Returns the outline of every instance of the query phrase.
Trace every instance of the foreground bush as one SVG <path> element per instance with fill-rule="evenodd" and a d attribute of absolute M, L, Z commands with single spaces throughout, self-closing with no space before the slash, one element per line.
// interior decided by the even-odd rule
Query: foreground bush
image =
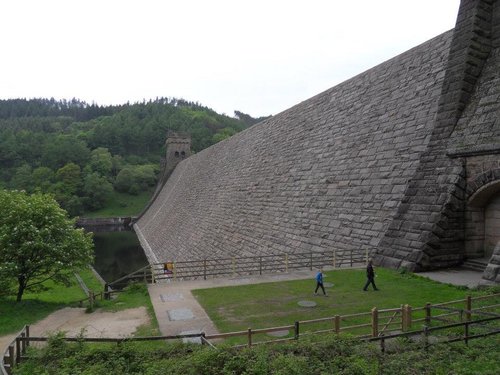
<path fill-rule="evenodd" d="M 159 374 L 197 374 L 212 375 L 227 374 L 354 374 L 493 374 L 500 374 L 500 366 L 498 359 L 499 336 L 471 342 L 468 347 L 461 343 L 450 345 L 434 345 L 427 352 L 417 345 L 407 342 L 396 345 L 391 353 L 381 353 L 377 346 L 346 337 L 329 336 L 319 343 L 303 340 L 286 344 L 261 346 L 248 349 L 222 348 L 217 349 L 193 344 L 170 344 L 158 349 L 147 348 L 139 344 L 129 343 L 120 345 L 100 346 L 81 343 L 75 344 L 64 343 L 62 335 L 56 335 L 44 349 L 33 350 L 29 359 L 16 368 L 14 374 L 21 375 L 41 374 L 45 375 L 86 374 L 84 375 L 135 374 L 155 375 Z"/>

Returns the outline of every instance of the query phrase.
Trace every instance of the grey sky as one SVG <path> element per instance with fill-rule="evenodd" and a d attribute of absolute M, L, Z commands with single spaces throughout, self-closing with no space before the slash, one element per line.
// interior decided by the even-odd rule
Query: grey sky
<path fill-rule="evenodd" d="M 239 110 L 255 117 L 277 113 L 454 27 L 460 0 L 363 0 L 351 1 L 329 0 L 111 0 L 9 0 L 0 2 L 0 29 L 3 51 L 0 61 L 0 99 L 15 98 L 52 97 L 59 99 L 75 97 L 90 103 L 117 104 L 159 97 L 176 97 L 197 102 L 232 116 L 234 110 Z"/>

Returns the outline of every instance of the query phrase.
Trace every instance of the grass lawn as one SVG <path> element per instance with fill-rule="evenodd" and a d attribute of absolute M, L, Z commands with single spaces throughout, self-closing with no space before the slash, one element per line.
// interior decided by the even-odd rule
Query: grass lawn
<path fill-rule="evenodd" d="M 105 217 L 128 216 L 134 216 L 139 214 L 143 210 L 153 194 L 153 191 L 145 191 L 136 195 L 114 192 L 107 203 L 105 207 L 97 211 L 87 212 L 81 216 L 85 217 Z"/>
<path fill-rule="evenodd" d="M 6 297 L 0 298 L 0 336 L 20 331 L 24 325 L 34 323 L 44 318 L 54 311 L 66 307 L 78 307 L 78 301 L 87 297 L 79 285 L 75 276 L 72 284 L 68 287 L 57 285 L 51 282 L 45 283 L 48 290 L 38 293 L 25 293 L 21 302 L 16 304 L 15 297 Z M 100 308 L 106 311 L 118 311 L 136 307 L 145 306 L 151 319 L 151 325 L 142 326 L 136 334 L 140 336 L 159 335 L 158 325 L 146 286 L 142 284 L 133 284 L 123 292 L 118 294 L 110 301 L 102 300 L 96 300 L 95 308 Z M 97 293 L 103 290 L 101 285 L 95 277 L 90 269 L 85 269 L 78 273 L 89 289 Z"/>
<path fill-rule="evenodd" d="M 14 296 L 4 297 L 0 298 L 0 335 L 15 332 L 21 330 L 24 325 L 33 323 L 44 318 L 51 313 L 64 307 L 71 306 L 77 306 L 77 302 L 87 297 L 79 285 L 75 276 L 68 287 L 48 281 L 43 285 L 48 289 L 37 293 L 25 292 L 21 302 L 17 303 Z M 93 283 L 97 283 L 89 268 L 78 272 L 86 284 L 90 280 L 94 279 Z M 88 287 L 92 289 L 92 286 L 97 284 L 92 284 Z"/>
<path fill-rule="evenodd" d="M 325 272 L 325 283 L 334 283 L 333 287 L 327 289 L 328 296 L 314 296 L 315 280 L 301 280 L 194 290 L 193 293 L 217 327 L 220 332 L 228 332 L 288 325 L 293 325 L 295 321 L 301 321 L 340 315 L 368 312 L 374 307 L 381 309 L 396 308 L 406 303 L 415 308 L 425 306 L 426 302 L 435 303 L 463 299 L 469 294 L 480 293 L 469 289 L 439 283 L 411 274 L 402 274 L 393 270 L 378 268 L 376 282 L 381 291 L 370 290 L 366 292 L 362 290 L 365 280 L 365 270 L 335 270 Z M 297 304 L 300 300 L 314 301 L 318 305 L 313 308 L 302 307 Z M 370 316 L 349 320 L 349 325 L 369 322 Z"/>

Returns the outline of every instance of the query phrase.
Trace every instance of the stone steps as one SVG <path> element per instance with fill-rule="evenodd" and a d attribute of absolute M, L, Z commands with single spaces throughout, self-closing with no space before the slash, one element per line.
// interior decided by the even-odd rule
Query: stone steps
<path fill-rule="evenodd" d="M 467 259 L 462 265 L 463 268 L 469 269 L 482 272 L 485 270 L 488 264 L 488 260 L 485 258 L 476 258 L 472 259 Z"/>

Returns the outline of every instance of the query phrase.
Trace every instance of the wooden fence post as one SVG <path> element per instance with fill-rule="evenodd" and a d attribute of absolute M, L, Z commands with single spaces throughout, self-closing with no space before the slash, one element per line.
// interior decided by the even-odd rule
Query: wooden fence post
<path fill-rule="evenodd" d="M 334 325 L 335 333 L 339 334 L 340 332 L 340 316 L 338 315 L 337 314 L 334 318 Z"/>
<path fill-rule="evenodd" d="M 109 284 L 107 283 L 105 283 L 104 290 L 104 298 L 107 300 L 111 299 L 110 298 L 109 288 Z"/>
<path fill-rule="evenodd" d="M 262 275 L 262 256 L 260 256 L 259 259 L 259 275 Z"/>
<path fill-rule="evenodd" d="M 351 250 L 350 255 L 350 266 L 352 269 L 353 263 L 353 253 Z"/>
<path fill-rule="evenodd" d="M 464 340 L 466 345 L 468 345 L 469 328 L 469 322 L 467 322 L 469 321 L 465 322 L 464 327 L 464 336 L 465 334 Z"/>
<path fill-rule="evenodd" d="M 333 267 L 335 268 L 337 267 L 336 254 L 336 250 L 334 250 L 333 253 Z"/>
<path fill-rule="evenodd" d="M 426 325 L 430 325 L 431 321 L 431 305 L 430 303 L 426 303 L 425 308 L 425 319 Z"/>
<path fill-rule="evenodd" d="M 429 344 L 428 341 L 428 327 L 426 324 L 423 329 L 424 337 L 424 348 L 427 352 Z"/>
<path fill-rule="evenodd" d="M 172 262 L 172 268 L 174 281 L 176 281 L 177 277 L 177 267 L 175 266 L 175 262 Z"/>
<path fill-rule="evenodd" d="M 93 310 L 94 304 L 94 295 L 93 291 L 89 291 L 89 300 L 90 310 Z"/>
<path fill-rule="evenodd" d="M 406 310 L 406 326 L 407 330 L 410 330 L 412 325 L 412 308 L 410 305 L 406 304 L 405 306 Z"/>
<path fill-rule="evenodd" d="M 372 337 L 378 337 L 378 310 L 375 306 L 371 311 L 371 323 L 372 333 Z"/>
<path fill-rule="evenodd" d="M 15 363 L 18 364 L 19 364 L 21 359 L 21 341 L 19 335 L 17 338 L 16 336 L 15 343 L 16 347 L 16 351 L 15 358 L 16 356 Z"/>
<path fill-rule="evenodd" d="M 310 255 L 310 269 L 312 272 L 313 268 L 313 253 L 311 250 Z"/>
<path fill-rule="evenodd" d="M 9 345 L 8 350 L 9 354 L 8 363 L 10 367 L 10 371 L 12 372 L 13 366 L 14 368 L 15 358 L 15 352 L 14 347 L 13 345 Z"/>
<path fill-rule="evenodd" d="M 296 321 L 294 324 L 294 339 L 297 340 L 299 339 L 299 321 Z"/>
<path fill-rule="evenodd" d="M 235 268 L 235 257 L 232 257 L 232 269 L 233 277 L 234 277 L 236 273 Z"/>
<path fill-rule="evenodd" d="M 26 352 L 26 342 L 27 341 L 23 340 L 21 342 L 21 354 L 25 354 Z M 21 338 L 25 338 L 26 337 L 26 333 L 24 330 L 21 334 Z"/>
<path fill-rule="evenodd" d="M 400 306 L 401 322 L 401 329 L 404 333 L 406 330 L 406 316 L 405 307 L 402 303 Z"/>
<path fill-rule="evenodd" d="M 205 258 L 203 261 L 203 270 L 204 280 L 208 279 L 207 278 L 207 261 Z"/>
<path fill-rule="evenodd" d="M 152 264 L 150 268 L 151 274 L 151 283 L 154 284 L 156 283 L 156 279 L 153 265 Z"/>
<path fill-rule="evenodd" d="M 28 339 L 26 343 L 26 346 L 29 347 L 30 345 L 29 336 L 30 338 L 30 326 L 28 325 L 26 325 L 26 336 Z"/>
<path fill-rule="evenodd" d="M 466 299 L 466 321 L 470 321 L 472 316 L 472 298 L 469 294 Z"/>
<path fill-rule="evenodd" d="M 288 253 L 286 253 L 285 256 L 285 272 L 289 273 L 288 272 Z"/>
<path fill-rule="evenodd" d="M 251 347 L 252 345 L 252 335 L 251 328 L 248 328 L 248 334 L 247 332 L 248 340 L 248 347 Z"/>

